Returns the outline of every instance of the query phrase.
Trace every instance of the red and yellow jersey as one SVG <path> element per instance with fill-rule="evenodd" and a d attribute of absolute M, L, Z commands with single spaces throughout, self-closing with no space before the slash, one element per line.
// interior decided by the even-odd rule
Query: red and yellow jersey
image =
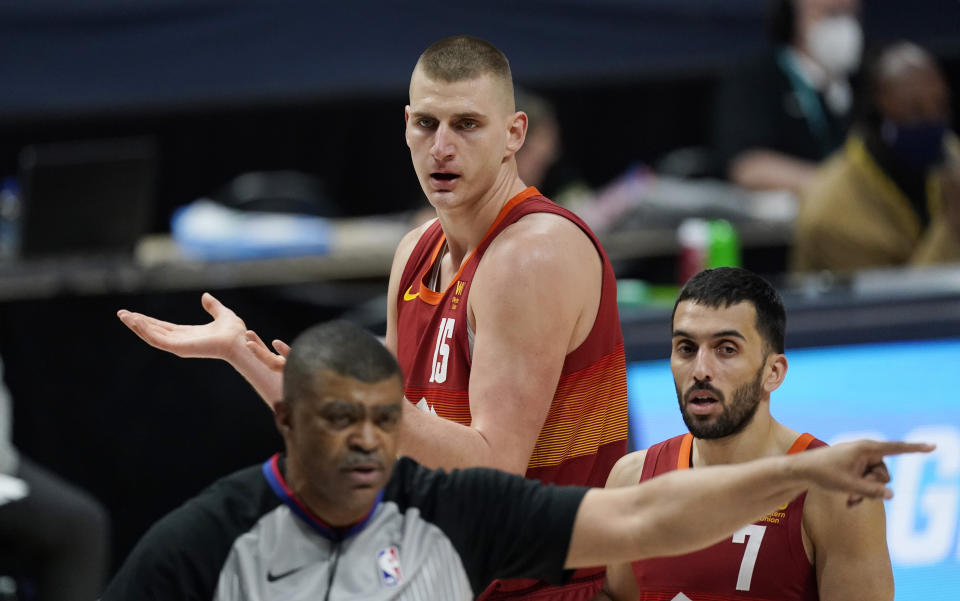
<path fill-rule="evenodd" d="M 530 213 L 550 213 L 562 216 L 579 226 L 594 244 L 602 260 L 602 296 L 592 330 L 582 344 L 566 356 L 554 397 L 525 474 L 546 483 L 571 484 L 602 487 L 612 466 L 626 451 L 627 423 L 627 396 L 624 349 L 616 301 L 616 284 L 613 269 L 597 238 L 577 216 L 540 195 L 532 186 L 516 196 L 505 205 L 475 251 L 464 262 L 446 290 L 434 291 L 427 283 L 446 239 L 438 221 L 427 228 L 411 253 L 400 281 L 397 318 L 398 359 L 406 379 L 405 397 L 421 408 L 466 426 L 472 423 L 468 395 L 471 366 L 472 334 L 467 319 L 467 303 L 474 274 L 491 242 L 507 227 Z"/>
<path fill-rule="evenodd" d="M 815 601 L 819 599 L 815 570 L 807 556 L 802 541 L 802 520 L 806 493 L 758 521 L 739 530 L 730 538 L 700 551 L 680 556 L 633 561 L 632 566 L 640 591 L 640 601 L 673 601 L 679 598 L 691 601 L 729 601 L 749 599 L 759 601 Z M 690 468 L 693 437 L 689 432 L 649 447 L 646 455 L 640 482 L 670 471 Z M 806 433 L 799 436 L 788 451 L 789 454 L 824 446 L 823 442 Z"/>

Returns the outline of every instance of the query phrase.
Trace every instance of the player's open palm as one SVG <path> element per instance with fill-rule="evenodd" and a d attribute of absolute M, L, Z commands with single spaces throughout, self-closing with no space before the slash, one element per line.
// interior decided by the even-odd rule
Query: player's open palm
<path fill-rule="evenodd" d="M 242 319 L 208 293 L 204 293 L 201 300 L 204 309 L 213 317 L 213 321 L 202 325 L 184 325 L 174 324 L 141 314 L 122 309 L 117 314 L 121 321 L 142 339 L 153 347 L 170 352 L 180 357 L 216 358 L 229 360 L 236 353 L 247 352 L 245 346 L 246 327 Z"/>

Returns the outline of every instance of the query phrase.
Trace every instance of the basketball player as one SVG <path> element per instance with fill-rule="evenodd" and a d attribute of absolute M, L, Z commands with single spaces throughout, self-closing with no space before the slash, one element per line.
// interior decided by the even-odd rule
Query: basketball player
<path fill-rule="evenodd" d="M 524 142 L 528 118 L 514 107 L 512 76 L 506 56 L 486 41 L 459 35 L 433 44 L 421 55 L 410 81 L 410 104 L 405 108 L 406 136 L 415 172 L 438 218 L 407 235 L 398 246 L 391 272 L 388 293 L 386 345 L 396 354 L 406 379 L 400 452 L 430 467 L 488 466 L 558 484 L 602 485 L 615 461 L 626 452 L 626 377 L 613 271 L 598 241 L 579 219 L 526 186 L 518 177 L 515 154 Z M 271 405 L 280 397 L 280 373 L 286 346 L 275 341 L 276 356 L 228 309 L 206 294 L 202 301 L 215 320 L 203 326 L 178 326 L 122 310 L 118 316 L 148 343 L 183 356 L 219 357 L 230 361 Z M 530 593 L 561 599 L 588 599 L 599 589 L 603 571 L 593 570 L 576 575 L 566 588 L 553 590 L 533 581 L 494 584 L 489 598 Z"/>
<path fill-rule="evenodd" d="M 660 474 L 706 466 L 739 464 L 753 459 L 789 455 L 825 445 L 809 434 L 801 434 L 776 421 L 770 413 L 770 394 L 782 384 L 788 368 L 784 350 L 785 311 L 778 294 L 765 280 L 741 268 L 722 268 L 700 272 L 682 288 L 673 313 L 671 366 L 683 419 L 690 432 L 623 457 L 613 469 L 607 487 L 615 488 L 643 483 Z M 893 579 L 885 537 L 884 507 L 880 500 L 867 500 L 847 510 L 847 497 L 814 488 L 713 546 L 694 553 L 609 566 L 601 599 L 630 600 L 696 600 L 773 599 L 784 601 L 893 599 Z M 718 507 L 730 501 L 717 498 Z"/>

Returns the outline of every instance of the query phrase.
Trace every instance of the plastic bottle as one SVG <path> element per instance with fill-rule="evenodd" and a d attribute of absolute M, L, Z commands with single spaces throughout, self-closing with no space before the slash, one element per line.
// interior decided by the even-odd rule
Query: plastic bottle
<path fill-rule="evenodd" d="M 677 237 L 679 248 L 677 260 L 677 281 L 680 286 L 706 266 L 707 254 L 709 249 L 710 227 L 708 221 L 698 218 L 688 218 L 681 222 L 677 231 Z"/>
<path fill-rule="evenodd" d="M 731 223 L 723 219 L 714 219 L 709 222 L 709 243 L 706 261 L 706 268 L 712 268 L 729 266 L 738 268 L 741 264 L 740 243 L 738 233 Z"/>

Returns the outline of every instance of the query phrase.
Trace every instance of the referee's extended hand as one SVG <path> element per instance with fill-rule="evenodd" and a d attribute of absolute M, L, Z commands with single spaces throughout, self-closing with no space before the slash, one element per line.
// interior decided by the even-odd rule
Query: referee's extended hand
<path fill-rule="evenodd" d="M 791 456 L 792 466 L 798 473 L 812 483 L 825 489 L 848 493 L 848 505 L 853 505 L 865 498 L 888 499 L 893 496 L 892 490 L 885 485 L 890 481 L 890 476 L 883 460 L 885 456 L 913 452 L 931 452 L 936 446 L 927 443 L 887 442 L 860 440 L 812 450 Z"/>

